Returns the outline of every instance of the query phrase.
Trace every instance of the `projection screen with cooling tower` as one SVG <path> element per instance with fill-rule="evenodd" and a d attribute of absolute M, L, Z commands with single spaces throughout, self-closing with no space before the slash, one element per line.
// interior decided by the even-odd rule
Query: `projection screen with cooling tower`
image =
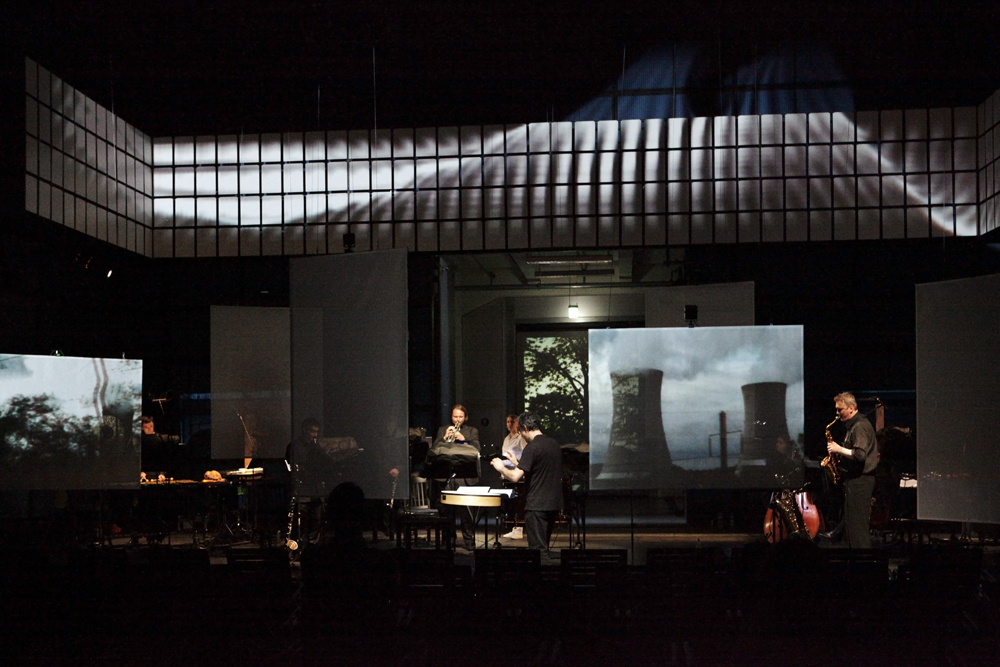
<path fill-rule="evenodd" d="M 800 453 L 804 418 L 803 377 L 803 328 L 797 325 L 758 327 L 662 328 L 590 330 L 589 340 L 590 450 L 590 485 L 592 489 L 625 489 L 798 488 L 804 480 L 801 459 L 795 460 L 786 453 Z"/>

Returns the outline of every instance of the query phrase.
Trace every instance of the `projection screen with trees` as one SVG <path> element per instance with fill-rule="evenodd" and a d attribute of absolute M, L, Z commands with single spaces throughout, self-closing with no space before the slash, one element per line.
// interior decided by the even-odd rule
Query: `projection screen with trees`
<path fill-rule="evenodd" d="M 0 490 L 80 490 L 138 486 L 140 479 L 139 419 L 141 407 L 142 362 L 138 360 L 7 354 L 0 356 Z"/>

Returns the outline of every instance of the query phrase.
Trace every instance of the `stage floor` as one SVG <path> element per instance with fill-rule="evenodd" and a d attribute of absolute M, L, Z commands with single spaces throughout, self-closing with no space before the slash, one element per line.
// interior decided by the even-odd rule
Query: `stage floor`
<path fill-rule="evenodd" d="M 557 563 L 562 549 L 623 549 L 627 551 L 629 566 L 644 566 L 650 549 L 712 547 L 722 550 L 728 556 L 732 549 L 764 541 L 763 524 L 760 532 L 697 529 L 676 518 L 599 516 L 587 518 L 586 524 L 559 522 L 553 534 L 550 549 L 553 560 Z M 252 530 L 235 522 L 207 530 L 185 525 L 177 529 L 154 534 L 101 536 L 100 545 L 108 547 L 141 547 L 147 545 L 161 545 L 182 548 L 203 548 L 211 551 L 285 546 L 284 536 L 277 531 Z M 987 555 L 1000 553 L 998 526 L 972 526 L 946 522 L 908 520 L 891 522 L 883 530 L 872 530 L 872 549 L 887 551 L 891 554 L 901 553 L 920 545 L 949 544 L 981 547 Z M 477 524 L 476 549 L 527 549 L 527 537 L 517 539 L 504 537 L 510 527 L 503 526 L 498 530 L 490 518 L 487 527 L 481 519 Z M 395 534 L 384 526 L 375 532 L 369 527 L 364 536 L 369 548 L 392 549 L 398 547 Z M 421 550 L 436 548 L 433 532 L 414 531 L 411 548 Z M 473 553 L 460 546 L 452 550 L 457 564 L 471 562 Z M 814 541 L 820 549 L 844 549 L 847 545 L 818 537 Z M 314 532 L 310 540 L 300 541 L 302 550 L 318 539 Z"/>

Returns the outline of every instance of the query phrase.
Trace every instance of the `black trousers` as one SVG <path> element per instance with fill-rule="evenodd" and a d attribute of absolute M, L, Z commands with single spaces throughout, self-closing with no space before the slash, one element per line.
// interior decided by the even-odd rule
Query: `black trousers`
<path fill-rule="evenodd" d="M 844 480 L 844 512 L 845 536 L 848 548 L 857 549 L 867 549 L 871 547 L 870 524 L 870 510 L 875 481 L 875 477 L 871 474 Z"/>
<path fill-rule="evenodd" d="M 452 479 L 448 480 L 432 480 L 432 497 L 431 501 L 432 507 L 437 508 L 441 516 L 451 518 L 449 539 L 455 539 L 455 521 L 457 517 L 462 535 L 463 541 L 466 546 L 474 546 L 475 526 L 476 522 L 473 518 L 469 508 L 441 504 L 440 499 L 442 490 L 454 490 L 461 486 L 467 486 L 477 481 L 470 479 Z"/>
<path fill-rule="evenodd" d="M 525 530 L 527 537 L 529 549 L 539 550 L 541 554 L 541 564 L 550 564 L 549 544 L 558 514 L 556 510 L 549 511 L 531 510 L 525 510 Z"/>
<path fill-rule="evenodd" d="M 507 508 L 505 518 L 506 524 L 510 527 L 514 527 L 519 524 L 523 525 L 525 517 L 526 490 L 524 481 L 516 483 L 506 483 L 504 488 L 512 488 L 514 491 L 513 496 L 507 504 Z"/>

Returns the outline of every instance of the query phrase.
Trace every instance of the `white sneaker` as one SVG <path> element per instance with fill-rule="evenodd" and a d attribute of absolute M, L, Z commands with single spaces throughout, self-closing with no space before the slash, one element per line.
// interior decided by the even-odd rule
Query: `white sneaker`
<path fill-rule="evenodd" d="M 511 539 L 523 539 L 523 527 L 515 527 L 513 530 L 503 536 L 504 538 Z"/>

